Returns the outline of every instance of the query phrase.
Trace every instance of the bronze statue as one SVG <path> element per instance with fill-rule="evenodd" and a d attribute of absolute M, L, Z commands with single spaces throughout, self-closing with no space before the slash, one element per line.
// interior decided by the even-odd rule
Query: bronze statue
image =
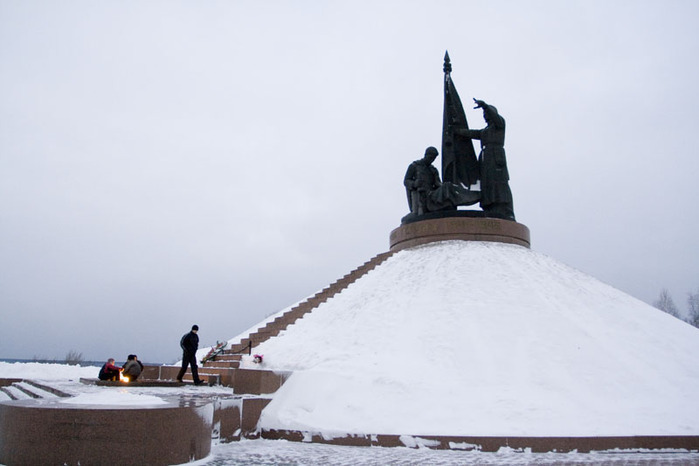
<path fill-rule="evenodd" d="M 428 147 L 423 158 L 415 161 L 410 164 L 404 177 L 404 181 L 410 212 L 418 215 L 422 215 L 429 211 L 427 204 L 429 194 L 442 185 L 437 169 L 432 165 L 438 154 L 437 148 L 432 147 Z"/>
<path fill-rule="evenodd" d="M 432 164 L 438 155 L 437 149 L 433 147 L 428 147 L 423 158 L 412 162 L 407 169 L 404 180 L 409 207 L 413 216 L 433 212 L 449 210 L 456 210 L 458 205 L 469 205 L 478 202 L 479 197 L 478 193 L 470 191 L 454 183 L 441 181 L 437 170 Z"/>
<path fill-rule="evenodd" d="M 480 205 L 487 216 L 506 219 L 514 221 L 513 200 L 509 184 L 509 178 L 504 147 L 505 133 L 505 121 L 494 106 L 488 104 L 482 100 L 474 100 L 477 108 L 483 108 L 483 115 L 487 125 L 484 129 L 479 130 L 461 129 L 457 130 L 457 134 L 473 139 L 478 139 L 481 143 L 481 152 L 478 159 L 480 170 L 480 186 L 481 196 Z"/>
<path fill-rule="evenodd" d="M 403 223 L 417 220 L 428 213 L 441 212 L 441 216 L 466 215 L 477 216 L 478 211 L 461 211 L 457 213 L 448 213 L 458 207 L 472 205 L 479 201 L 483 211 L 479 214 L 514 221 L 513 200 L 509 185 L 509 177 L 504 149 L 505 121 L 495 107 L 475 98 L 476 108 L 482 108 L 487 127 L 479 130 L 469 129 L 464 110 L 451 77 L 451 63 L 447 52 L 444 64 L 444 102 L 442 152 L 442 181 L 436 168 L 432 165 L 438 154 L 436 147 L 428 147 L 423 158 L 414 162 L 409 166 L 404 179 L 410 214 L 403 218 Z M 481 140 L 481 154 L 476 158 L 472 139 Z M 474 189 L 480 180 L 480 191 Z"/>

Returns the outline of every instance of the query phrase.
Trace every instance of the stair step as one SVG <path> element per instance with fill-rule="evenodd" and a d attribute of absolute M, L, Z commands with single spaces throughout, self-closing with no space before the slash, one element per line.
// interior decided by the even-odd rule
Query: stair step
<path fill-rule="evenodd" d="M 207 368 L 207 372 L 201 371 L 198 372 L 199 378 L 205 382 L 205 384 L 210 386 L 215 385 L 220 385 L 220 374 L 210 373 Z M 188 372 L 183 378 L 183 382 L 192 382 L 193 384 L 193 379 L 191 373 Z"/>
<path fill-rule="evenodd" d="M 205 376 L 212 375 L 218 375 L 225 374 L 231 371 L 235 370 L 235 368 L 227 367 L 212 367 L 208 366 L 200 366 L 198 370 L 198 375 L 199 373 L 200 378 Z M 191 377 L 191 372 L 188 371 L 183 378 Z"/>
<path fill-rule="evenodd" d="M 26 387 L 22 385 L 20 384 L 22 383 L 16 383 L 18 384 L 13 384 L 13 387 L 19 390 L 27 395 L 32 398 L 36 399 L 43 398 L 38 394 Z"/>
<path fill-rule="evenodd" d="M 229 367 L 237 367 L 236 364 L 240 364 L 240 360 L 238 359 L 231 359 L 217 358 L 215 359 L 211 359 L 201 364 L 204 366 L 208 366 L 211 364 L 221 364 L 226 365 Z"/>
<path fill-rule="evenodd" d="M 221 361 L 218 360 L 214 361 L 208 361 L 202 366 L 208 370 L 210 368 L 226 368 L 231 369 L 240 367 L 240 361 Z"/>
<path fill-rule="evenodd" d="M 29 392 L 25 389 L 20 388 L 17 383 L 13 383 L 11 386 L 2 387 L 3 391 L 13 400 L 20 400 L 33 399 L 38 397 L 34 394 Z"/>
<path fill-rule="evenodd" d="M 24 382 L 46 392 L 48 392 L 59 397 L 66 398 L 73 396 L 62 391 L 52 387 L 30 380 L 25 380 Z"/>
<path fill-rule="evenodd" d="M 250 334 L 249 337 L 253 342 L 258 342 L 265 341 L 274 336 L 274 332 L 257 332 Z"/>
<path fill-rule="evenodd" d="M 237 350 L 238 351 L 242 354 L 246 354 L 247 355 L 249 351 L 247 343 L 246 345 L 238 347 Z M 234 346 L 235 348 L 235 345 Z"/>
<path fill-rule="evenodd" d="M 7 387 L 0 387 L 0 391 L 1 391 L 7 395 L 11 400 L 18 400 L 19 398 L 14 394 L 12 390 Z"/>
<path fill-rule="evenodd" d="M 242 354 L 231 353 L 231 354 L 222 353 L 217 355 L 212 359 L 209 360 L 211 361 L 224 362 L 232 362 L 239 361 L 243 358 Z"/>

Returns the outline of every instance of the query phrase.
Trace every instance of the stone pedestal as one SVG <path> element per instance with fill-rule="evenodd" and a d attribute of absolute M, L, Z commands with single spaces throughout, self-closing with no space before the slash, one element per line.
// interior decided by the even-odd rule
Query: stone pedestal
<path fill-rule="evenodd" d="M 530 248 L 530 231 L 525 225 L 512 221 L 493 218 L 465 217 L 443 217 L 445 218 L 428 219 L 404 224 L 392 231 L 390 235 L 390 250 L 394 252 L 404 249 L 433 242 L 448 240 L 480 241 L 497 242 L 519 245 Z"/>

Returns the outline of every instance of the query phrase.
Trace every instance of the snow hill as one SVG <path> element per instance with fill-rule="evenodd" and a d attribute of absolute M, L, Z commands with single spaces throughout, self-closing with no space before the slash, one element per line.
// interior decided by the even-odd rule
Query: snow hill
<path fill-rule="evenodd" d="M 534 251 L 518 246 L 496 243 L 447 241 L 401 251 L 276 337 L 254 349 L 264 355 L 266 369 L 294 370 L 294 374 L 278 392 L 261 417 L 262 428 L 305 430 L 328 433 L 494 436 L 564 436 L 699 435 L 699 330 L 593 278 Z"/>

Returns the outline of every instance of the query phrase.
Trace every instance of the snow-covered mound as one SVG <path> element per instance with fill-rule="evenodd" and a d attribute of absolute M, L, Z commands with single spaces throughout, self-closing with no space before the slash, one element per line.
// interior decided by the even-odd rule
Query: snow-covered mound
<path fill-rule="evenodd" d="M 699 330 L 593 278 L 524 247 L 495 243 L 448 241 L 402 251 L 286 330 L 255 349 L 265 357 L 265 368 L 296 371 L 262 413 L 262 428 L 322 431 L 328 433 L 507 436 L 699 435 L 699 363 Z"/>

